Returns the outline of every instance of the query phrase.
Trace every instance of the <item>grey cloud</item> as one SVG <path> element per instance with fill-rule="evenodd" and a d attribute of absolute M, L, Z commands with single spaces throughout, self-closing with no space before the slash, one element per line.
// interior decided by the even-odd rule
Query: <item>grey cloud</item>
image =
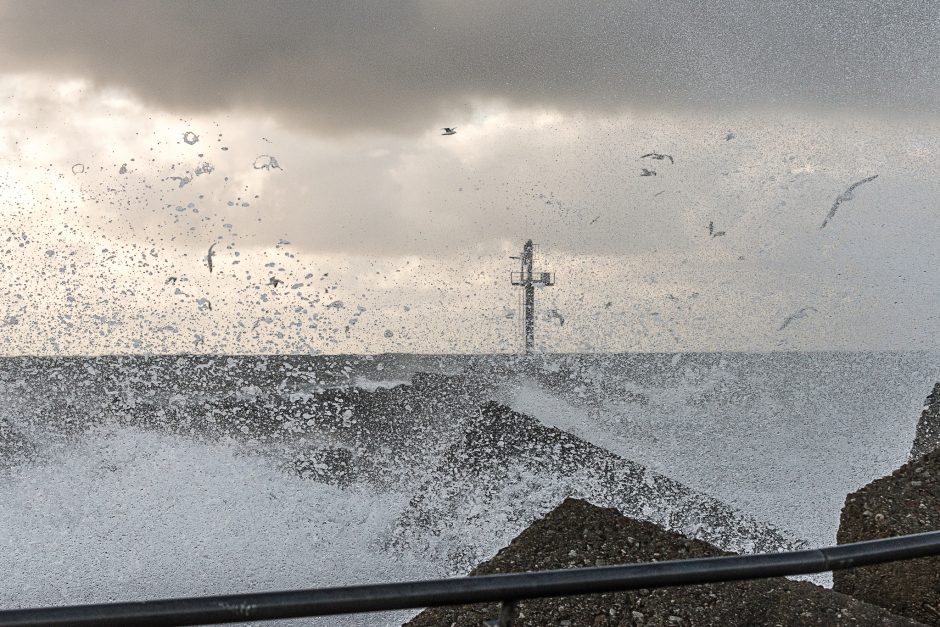
<path fill-rule="evenodd" d="M 56 2 L 8 2 L 0 7 L 0 63 L 6 71 L 41 71 L 84 76 L 100 84 L 128 87 L 151 104 L 179 112 L 202 112 L 241 107 L 326 132 L 372 129 L 409 131 L 458 123 L 475 102 L 495 99 L 519 106 L 542 106 L 601 114 L 629 109 L 727 109 L 814 107 L 936 112 L 940 96 L 940 4 L 928 0 L 755 2 L 751 0 L 663 3 L 645 0 L 627 3 L 550 1 L 412 2 L 154 2 L 147 0 Z"/>

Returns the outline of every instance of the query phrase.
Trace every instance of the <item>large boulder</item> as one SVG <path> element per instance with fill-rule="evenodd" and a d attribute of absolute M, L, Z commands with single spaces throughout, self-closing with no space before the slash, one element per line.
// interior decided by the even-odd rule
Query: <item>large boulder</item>
<path fill-rule="evenodd" d="M 522 601 L 514 610 L 515 627 L 557 625 L 584 626 L 681 626 L 712 625 L 726 627 L 764 625 L 796 626 L 879 625 L 917 625 L 913 620 L 891 614 L 883 609 L 808 583 L 779 578 L 771 579 Z M 535 522 L 495 556 L 472 571 L 471 575 L 478 575 L 728 555 L 710 544 L 664 530 L 657 525 L 628 518 L 613 509 L 600 508 L 582 500 L 568 499 L 543 518 Z M 407 623 L 407 627 L 452 626 L 478 626 L 498 615 L 499 609 L 495 603 L 468 606 L 433 608 L 425 611 Z"/>
<path fill-rule="evenodd" d="M 839 544 L 940 530 L 940 449 L 912 459 L 889 476 L 874 481 L 847 497 L 842 513 L 837 539 Z M 834 574 L 834 589 L 929 624 L 940 626 L 940 557 L 902 561 L 838 572 Z"/>
<path fill-rule="evenodd" d="M 913 460 L 925 454 L 940 448 L 940 382 L 934 386 L 932 393 L 928 396 L 916 429 L 915 437 L 909 459 Z"/>

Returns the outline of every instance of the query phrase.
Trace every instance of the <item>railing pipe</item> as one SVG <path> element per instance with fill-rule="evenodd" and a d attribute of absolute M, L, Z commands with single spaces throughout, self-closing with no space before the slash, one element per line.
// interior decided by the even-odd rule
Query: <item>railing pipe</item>
<path fill-rule="evenodd" d="M 211 624 L 397 610 L 403 609 L 491 602 L 510 602 L 526 599 L 588 594 L 816 573 L 900 560 L 940 555 L 940 531 L 795 552 L 705 558 L 612 566 L 468 577 L 441 580 L 232 595 L 0 611 L 0 627 L 51 626 L 98 627 L 123 625 L 166 626 Z"/>

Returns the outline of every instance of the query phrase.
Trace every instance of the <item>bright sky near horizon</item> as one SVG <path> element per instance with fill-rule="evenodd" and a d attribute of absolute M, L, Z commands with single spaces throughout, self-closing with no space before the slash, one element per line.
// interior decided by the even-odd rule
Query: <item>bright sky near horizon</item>
<path fill-rule="evenodd" d="M 484 3 L 480 6 L 431 0 L 405 3 L 306 3 L 0 2 L 0 294 L 4 355 L 151 352 L 500 352 L 520 349 L 518 294 L 509 284 L 512 259 L 528 236 L 541 244 L 536 264 L 557 273 L 557 285 L 538 292 L 537 344 L 544 351 L 886 350 L 937 349 L 940 335 L 937 238 L 940 234 L 940 11 L 934 3 L 897 1 L 859 8 L 855 2 L 715 3 L 706 11 L 688 3 Z M 640 158 L 651 151 L 675 160 Z M 879 175 L 847 193 L 853 182 Z M 205 261 L 213 243 L 213 272 Z"/>

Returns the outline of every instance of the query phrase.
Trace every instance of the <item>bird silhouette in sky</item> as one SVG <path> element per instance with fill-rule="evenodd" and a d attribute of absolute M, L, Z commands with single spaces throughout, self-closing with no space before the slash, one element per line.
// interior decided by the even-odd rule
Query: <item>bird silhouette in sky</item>
<path fill-rule="evenodd" d="M 829 212 L 823 222 L 820 228 L 824 228 L 835 215 L 839 207 L 843 202 L 851 200 L 854 198 L 854 190 L 860 186 L 873 180 L 879 177 L 877 173 L 875 175 L 867 177 L 852 184 L 841 194 L 837 197 Z"/>
<path fill-rule="evenodd" d="M 790 324 L 796 320 L 807 317 L 809 311 L 816 312 L 818 311 L 813 307 L 803 307 L 798 312 L 794 313 L 787 317 L 777 331 L 781 331 L 788 327 Z"/>
<path fill-rule="evenodd" d="M 709 233 L 711 237 L 716 237 L 723 236 L 727 233 L 724 231 L 715 231 L 713 221 L 710 221 L 708 227 Z"/>
<path fill-rule="evenodd" d="M 213 270 L 213 258 L 215 254 L 213 249 L 217 242 L 215 242 L 209 247 L 208 252 L 206 258 L 207 265 L 210 272 L 210 274 Z"/>
<path fill-rule="evenodd" d="M 657 160 L 662 160 L 669 159 L 670 163 L 674 165 L 674 158 L 670 155 L 653 152 L 651 152 L 641 156 L 640 158 L 651 158 Z"/>

